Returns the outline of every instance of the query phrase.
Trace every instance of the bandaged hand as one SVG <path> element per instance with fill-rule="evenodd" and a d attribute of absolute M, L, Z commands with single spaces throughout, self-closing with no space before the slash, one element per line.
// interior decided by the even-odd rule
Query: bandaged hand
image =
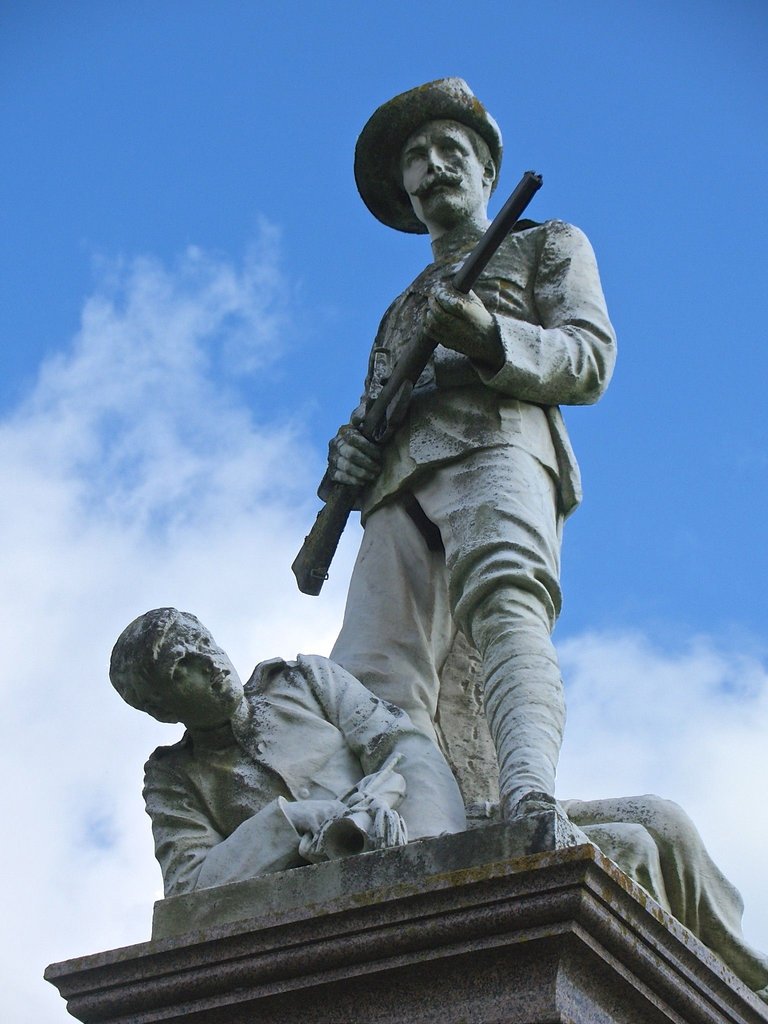
<path fill-rule="evenodd" d="M 283 801 L 283 811 L 297 832 L 301 835 L 314 835 L 327 823 L 347 813 L 347 806 L 339 800 L 328 799 L 318 800 L 308 800 Z"/>
<path fill-rule="evenodd" d="M 396 754 L 389 757 L 380 770 L 362 778 L 350 792 L 340 798 L 349 808 L 358 807 L 367 801 L 375 798 L 386 801 L 390 807 L 395 808 L 400 804 L 406 793 L 406 782 L 404 777 L 394 770 L 403 755 Z"/>
<path fill-rule="evenodd" d="M 405 778 L 394 770 L 402 755 L 391 755 L 379 771 L 363 778 L 350 793 L 342 798 L 349 809 L 348 814 L 366 830 L 371 849 L 382 849 L 407 844 L 407 829 L 404 821 L 396 809 L 402 801 L 407 790 Z"/>
<path fill-rule="evenodd" d="M 401 815 L 390 803 L 386 796 L 369 795 L 350 808 L 349 814 L 360 826 L 364 825 L 368 840 L 368 849 L 385 849 L 407 844 L 407 828 Z M 363 811 L 367 816 L 367 821 L 362 817 Z M 397 799 L 398 804 L 403 797 Z"/>
<path fill-rule="evenodd" d="M 365 777 L 337 801 L 328 802 L 344 807 L 341 815 L 333 814 L 313 832 L 303 835 L 299 847 L 299 854 L 310 862 L 318 862 L 359 853 L 405 845 L 407 841 L 406 823 L 396 809 L 406 794 L 406 780 L 393 770 L 403 755 L 396 754 L 389 757 L 380 770 Z"/>

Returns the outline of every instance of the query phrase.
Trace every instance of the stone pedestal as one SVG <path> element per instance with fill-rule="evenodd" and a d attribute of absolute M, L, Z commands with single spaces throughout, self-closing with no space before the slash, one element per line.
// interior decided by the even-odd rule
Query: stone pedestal
<path fill-rule="evenodd" d="M 470 832 L 164 900 L 156 905 L 153 941 L 52 965 L 45 974 L 67 1000 L 70 1013 L 86 1024 L 142 1024 L 183 1021 L 198 1024 L 324 1024 L 434 1022 L 441 1024 L 533 1024 L 559 1022 L 574 1024 L 722 1024 L 766 1024 L 768 1010 L 727 968 L 590 844 L 520 857 L 521 840 L 509 826 L 494 825 Z"/>

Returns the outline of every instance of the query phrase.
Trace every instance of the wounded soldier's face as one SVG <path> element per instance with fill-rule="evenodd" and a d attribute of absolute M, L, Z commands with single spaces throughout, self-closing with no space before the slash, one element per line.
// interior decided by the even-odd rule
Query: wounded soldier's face
<path fill-rule="evenodd" d="M 229 721 L 242 700 L 243 690 L 241 682 L 227 655 L 215 642 L 209 633 L 199 634 L 191 643 L 187 635 L 181 649 L 181 655 L 173 667 L 170 678 L 166 683 L 161 698 L 163 709 L 190 728 L 213 728 Z"/>

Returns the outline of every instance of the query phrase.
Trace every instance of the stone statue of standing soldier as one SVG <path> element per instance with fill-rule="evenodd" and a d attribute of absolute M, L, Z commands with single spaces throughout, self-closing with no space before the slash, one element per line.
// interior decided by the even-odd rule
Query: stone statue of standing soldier
<path fill-rule="evenodd" d="M 463 80 L 449 77 L 406 92 L 380 107 L 366 124 L 357 143 L 355 170 L 360 195 L 377 218 L 394 229 L 430 235 L 434 259 L 387 311 L 376 336 L 361 404 L 331 442 L 327 480 L 366 487 L 362 502 L 363 540 L 351 581 L 343 626 L 331 656 L 379 696 L 401 706 L 425 734 L 441 740 L 437 714 L 441 672 L 458 629 L 462 630 L 483 659 L 484 705 L 499 764 L 501 809 L 506 820 L 554 806 L 555 777 L 565 717 L 562 681 L 551 634 L 562 603 L 559 579 L 562 523 L 581 499 L 578 469 L 558 406 L 595 403 L 608 385 L 615 361 L 615 343 L 592 250 L 581 230 L 559 221 L 522 221 L 501 246 L 468 297 L 450 288 L 449 279 L 488 226 L 487 204 L 498 178 L 502 149 L 500 129 Z M 405 421 L 383 448 L 369 442 L 358 429 L 367 405 L 378 395 L 400 353 L 419 331 L 440 341 L 416 386 Z"/>

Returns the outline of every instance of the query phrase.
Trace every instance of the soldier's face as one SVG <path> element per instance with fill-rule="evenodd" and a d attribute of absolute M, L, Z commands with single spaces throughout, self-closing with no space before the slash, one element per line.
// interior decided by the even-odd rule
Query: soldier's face
<path fill-rule="evenodd" d="M 190 728 L 212 728 L 229 721 L 242 698 L 242 684 L 226 653 L 217 646 L 210 634 L 204 634 L 199 637 L 193 649 L 188 649 L 175 665 L 168 683 L 162 695 L 163 709 Z"/>
<path fill-rule="evenodd" d="M 466 129 L 455 121 L 431 121 L 422 126 L 408 138 L 403 148 L 401 159 L 403 185 L 410 198 L 416 216 L 434 234 L 447 230 L 464 220 L 484 219 L 494 171 L 492 162 L 484 166 L 476 154 Z"/>

